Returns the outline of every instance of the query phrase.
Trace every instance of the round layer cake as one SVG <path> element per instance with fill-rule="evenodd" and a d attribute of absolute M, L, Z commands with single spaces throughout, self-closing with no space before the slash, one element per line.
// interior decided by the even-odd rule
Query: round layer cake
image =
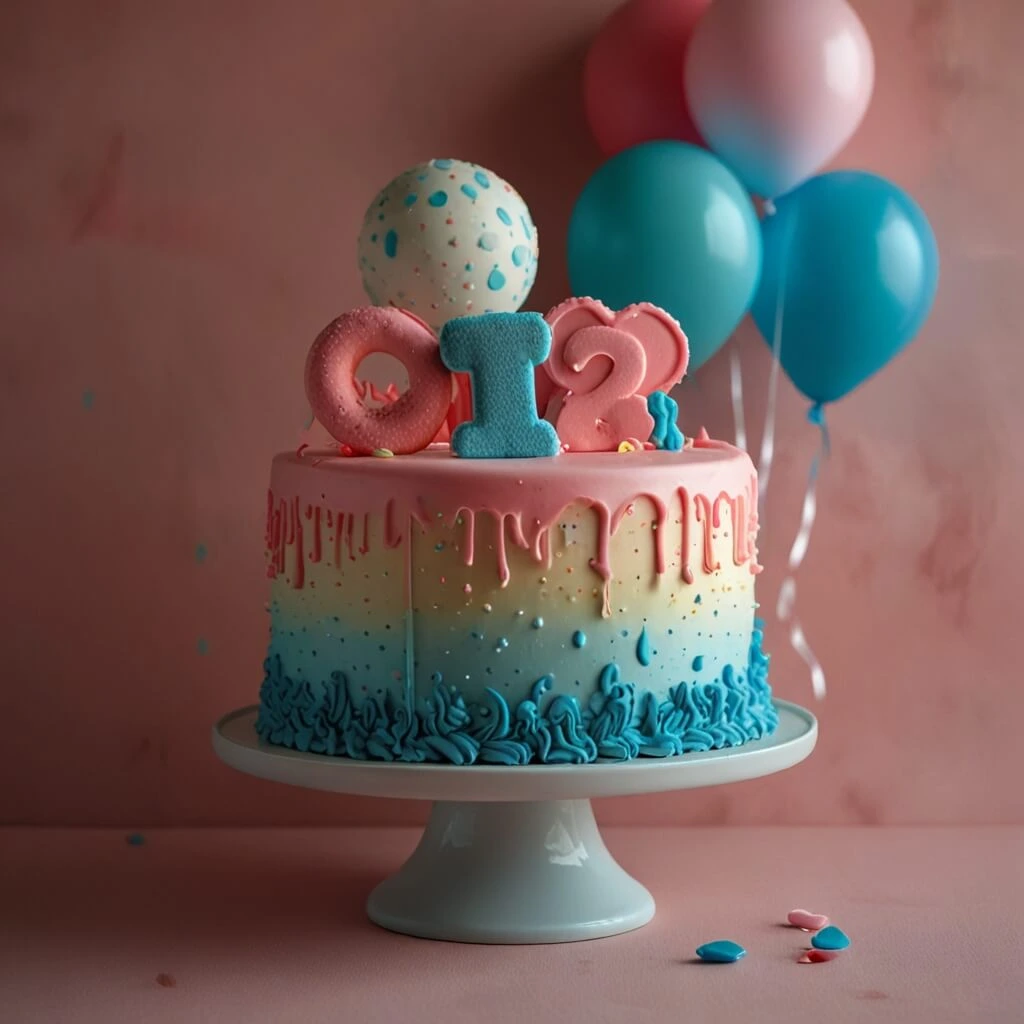
<path fill-rule="evenodd" d="M 296 749 L 360 759 L 523 765 L 661 756 L 738 745 L 771 732 L 776 724 L 755 610 L 757 507 L 756 474 L 747 454 L 727 444 L 702 438 L 679 451 L 594 452 L 535 459 L 455 459 L 444 445 L 396 458 L 355 458 L 326 453 L 281 454 L 273 460 L 266 533 L 272 635 L 257 722 L 262 739 Z"/>

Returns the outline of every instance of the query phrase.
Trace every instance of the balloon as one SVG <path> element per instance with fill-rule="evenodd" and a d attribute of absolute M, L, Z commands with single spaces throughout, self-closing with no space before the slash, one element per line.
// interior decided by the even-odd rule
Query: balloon
<path fill-rule="evenodd" d="M 846 0 L 729 0 L 713 4 L 695 32 L 684 68 L 686 94 L 696 122 L 707 143 L 755 193 L 774 200 L 822 168 L 848 141 L 866 113 L 874 83 L 874 62 L 870 40 L 862 23 Z"/>
<path fill-rule="evenodd" d="M 593 135 L 601 151 L 608 156 L 642 142 L 660 139 L 675 139 L 697 143 L 702 142 L 689 111 L 681 81 L 685 53 L 696 24 L 708 7 L 711 0 L 629 0 L 605 21 L 589 49 L 584 68 L 583 86 L 586 115 Z"/>
<path fill-rule="evenodd" d="M 374 305 L 405 307 L 438 331 L 450 318 L 468 314 L 517 311 L 525 301 L 535 279 L 539 239 L 527 206 L 515 190 L 497 175 L 474 164 L 452 159 L 435 159 L 411 168 L 393 180 L 379 193 L 366 213 L 358 241 L 358 259 L 365 290 Z"/>
<path fill-rule="evenodd" d="M 888 363 L 916 335 L 931 310 L 938 282 L 939 258 L 934 235 L 926 216 L 909 196 L 888 180 L 865 172 L 841 171 L 818 176 L 778 202 L 776 213 L 763 222 L 764 264 L 762 279 L 751 313 L 768 345 L 773 343 L 777 308 L 780 303 L 781 365 L 798 389 L 814 402 L 829 402 L 843 397 Z"/>
<path fill-rule="evenodd" d="M 713 154 L 684 142 L 650 142 L 624 151 L 603 164 L 586 185 L 573 210 L 568 233 L 569 276 L 574 294 L 595 297 L 616 310 L 644 300 L 668 310 L 681 324 L 689 339 L 691 372 L 708 360 L 730 335 L 748 309 L 758 283 L 761 261 L 760 231 L 752 201 L 734 175 Z"/>

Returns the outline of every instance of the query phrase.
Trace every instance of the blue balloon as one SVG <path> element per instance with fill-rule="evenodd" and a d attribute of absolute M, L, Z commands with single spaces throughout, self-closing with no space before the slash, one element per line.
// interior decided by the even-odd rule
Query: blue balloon
<path fill-rule="evenodd" d="M 568 267 L 573 293 L 597 298 L 615 310 L 645 300 L 667 309 L 681 324 L 689 340 L 691 372 L 704 363 L 722 346 L 748 310 L 757 287 L 761 265 L 761 238 L 756 212 L 745 189 L 723 163 L 706 150 L 678 141 L 657 141 L 626 149 L 602 165 L 587 183 L 573 210 L 568 233 Z"/>
<path fill-rule="evenodd" d="M 817 176 L 777 202 L 776 213 L 763 221 L 764 266 L 761 283 L 751 311 L 763 338 L 772 346 L 779 311 L 781 365 L 797 388 L 815 403 L 834 401 L 849 393 L 884 366 L 913 339 L 929 314 L 937 288 L 940 261 L 934 235 L 925 214 L 905 192 L 884 178 L 860 171 L 840 171 Z"/>

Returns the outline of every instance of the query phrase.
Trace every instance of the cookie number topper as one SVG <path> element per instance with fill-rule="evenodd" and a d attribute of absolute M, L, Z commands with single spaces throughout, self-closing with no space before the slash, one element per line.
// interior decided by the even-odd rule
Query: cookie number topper
<path fill-rule="evenodd" d="M 640 303 L 615 312 L 594 298 L 572 298 L 552 309 L 545 318 L 552 331 L 551 354 L 542 367 L 556 389 L 555 404 L 562 398 L 554 425 L 568 451 L 614 451 L 624 438 L 649 439 L 656 424 L 648 409 L 647 395 L 670 389 L 684 377 L 688 362 L 688 342 L 681 327 L 670 314 L 650 303 Z"/>
<path fill-rule="evenodd" d="M 315 340 L 306 362 L 305 387 L 315 415 L 332 436 L 356 455 L 384 449 L 400 455 L 422 450 L 434 439 L 452 406 L 453 372 L 468 374 L 472 388 L 472 417 L 454 428 L 451 450 L 464 458 L 531 458 L 557 455 L 559 451 L 616 451 L 625 438 L 646 439 L 665 429 L 666 408 L 647 397 L 672 387 L 685 374 L 688 358 L 687 338 L 675 319 L 647 302 L 615 312 L 594 299 L 569 299 L 543 317 L 535 313 L 497 313 L 457 318 L 444 325 L 440 341 L 428 325 L 408 311 L 391 308 L 354 309 L 333 321 Z M 367 406 L 354 375 L 361 361 L 372 352 L 386 352 L 402 362 L 409 374 L 409 390 L 378 409 Z M 545 408 L 554 410 L 555 425 L 538 416 L 537 393 L 554 393 Z"/>

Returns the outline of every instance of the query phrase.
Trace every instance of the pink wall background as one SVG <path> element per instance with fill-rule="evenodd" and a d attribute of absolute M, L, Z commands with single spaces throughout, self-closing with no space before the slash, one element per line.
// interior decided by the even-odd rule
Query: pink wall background
<path fill-rule="evenodd" d="M 3 543 L 0 822 L 116 824 L 395 821 L 422 816 L 422 806 L 321 796 L 243 778 L 218 764 L 209 748 L 209 726 L 222 712 L 255 700 L 265 639 L 262 513 L 270 454 L 294 444 L 307 414 L 300 369 L 311 337 L 339 310 L 362 301 L 352 248 L 360 217 L 376 188 L 405 166 L 433 155 L 465 156 L 506 175 L 529 200 L 541 232 L 541 272 L 531 305 L 542 310 L 568 293 L 561 247 L 572 200 L 599 159 L 586 134 L 577 85 L 586 42 L 615 0 L 339 3 L 335 0 L 131 3 L 114 0 L 8 0 L 0 9 L 0 311 L 2 315 Z M 819 749 L 804 767 L 778 777 L 718 790 L 607 802 L 602 817 L 621 822 L 1024 822 L 1018 751 L 1024 701 L 1019 660 L 1021 458 L 1024 290 L 1021 280 L 1024 73 L 1019 62 L 1024 6 L 1013 0 L 857 0 L 877 47 L 877 97 L 863 129 L 839 162 L 880 171 L 914 192 L 934 221 L 945 270 L 936 310 L 921 338 L 882 375 L 832 410 L 834 454 L 822 481 L 819 524 L 800 581 L 800 614 L 830 676 Z M 772 609 L 815 437 L 787 383 L 763 548 L 762 605 Z M 684 388 L 684 424 L 731 438 L 726 359 L 719 357 Z M 769 352 L 748 326 L 740 334 L 752 423 L 760 423 Z M 778 694 L 809 702 L 809 681 L 776 625 L 769 628 Z"/>

